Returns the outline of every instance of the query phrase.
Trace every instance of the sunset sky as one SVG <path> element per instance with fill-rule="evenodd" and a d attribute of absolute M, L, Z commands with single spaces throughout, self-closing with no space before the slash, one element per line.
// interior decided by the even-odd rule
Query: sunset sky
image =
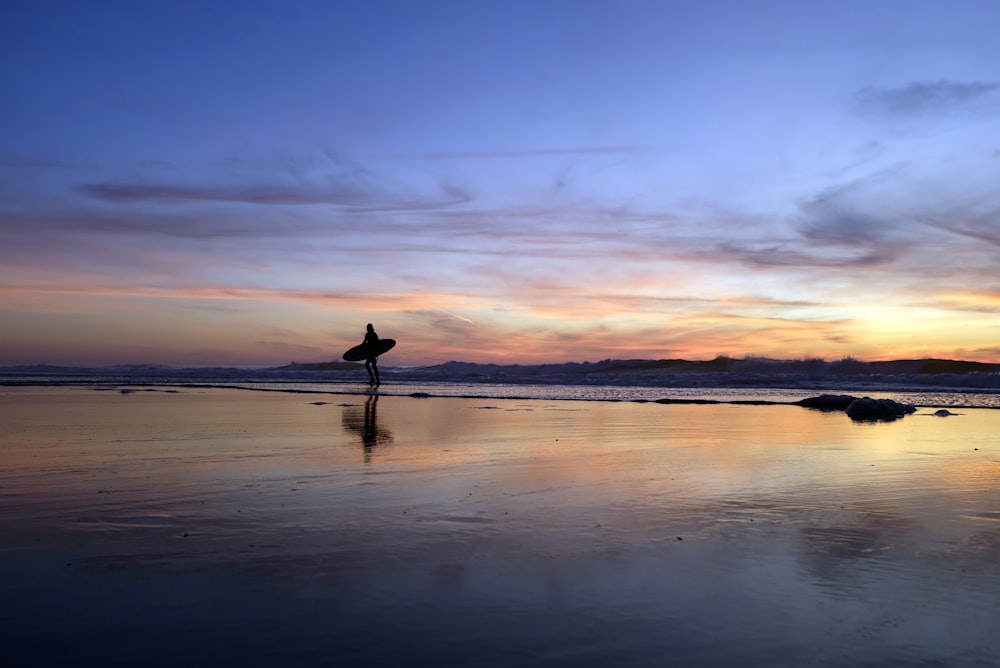
<path fill-rule="evenodd" d="M 73 2 L 11 0 L 0 13 L 0 364 L 53 363 L 277 364 L 331 360 L 362 339 L 366 322 L 400 344 L 382 363 L 595 361 L 608 358 L 808 357 L 878 359 L 933 356 L 1000 362 L 1000 4 L 991 0 L 643 1 L 546 0 Z"/>

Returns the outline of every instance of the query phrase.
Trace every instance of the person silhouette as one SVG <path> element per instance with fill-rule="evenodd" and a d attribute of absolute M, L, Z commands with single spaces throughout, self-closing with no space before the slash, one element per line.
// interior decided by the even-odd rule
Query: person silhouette
<path fill-rule="evenodd" d="M 373 327 L 369 322 L 363 343 L 366 344 L 366 355 L 365 368 L 368 373 L 371 385 L 380 385 L 379 373 L 377 363 L 379 338 Z"/>

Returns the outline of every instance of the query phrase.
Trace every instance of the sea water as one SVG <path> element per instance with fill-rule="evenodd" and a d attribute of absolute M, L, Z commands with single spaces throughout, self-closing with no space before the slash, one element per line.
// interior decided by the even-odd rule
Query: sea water
<path fill-rule="evenodd" d="M 321 383 L 297 381 L 269 382 L 225 382 L 224 386 L 254 390 L 356 395 L 376 393 L 389 396 L 423 395 L 441 397 L 593 401 L 633 401 L 640 402 L 670 400 L 724 403 L 792 403 L 821 394 L 839 393 L 876 398 L 891 398 L 914 406 L 956 408 L 964 407 L 1000 408 L 1000 392 L 971 392 L 967 390 L 932 390 L 894 389 L 886 385 L 861 389 L 831 385 L 823 389 L 738 387 L 660 387 L 625 385 L 593 385 L 456 382 L 438 383 L 405 380 L 386 383 L 375 388 L 367 384 L 355 382 L 325 382 Z"/>
<path fill-rule="evenodd" d="M 364 370 L 298 371 L 275 368 L 184 368 L 140 365 L 133 366 L 84 368 L 73 371 L 61 367 L 0 368 L 0 386 L 80 386 L 130 391 L 142 387 L 227 387 L 261 391 L 347 395 L 378 393 L 385 396 L 406 395 L 553 400 L 611 401 L 683 401 L 792 403 L 805 398 L 830 393 L 887 398 L 922 407 L 951 408 L 1000 408 L 1000 389 L 996 374 L 930 374 L 847 377 L 832 375 L 688 374 L 649 376 L 640 380 L 632 373 L 600 373 L 598 380 L 586 376 L 586 382 L 565 380 L 575 365 L 556 365 L 552 374 L 539 373 L 531 367 L 506 366 L 489 373 L 479 373 L 475 364 L 442 380 L 440 368 L 389 367 L 382 370 L 383 385 L 369 386 Z"/>

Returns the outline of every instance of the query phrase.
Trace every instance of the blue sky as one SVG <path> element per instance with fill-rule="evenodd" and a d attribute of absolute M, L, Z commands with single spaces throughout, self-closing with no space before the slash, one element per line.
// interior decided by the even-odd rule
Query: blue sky
<path fill-rule="evenodd" d="M 392 363 L 427 363 L 447 360 L 521 362 L 742 355 L 879 359 L 927 355 L 999 361 L 1000 171 L 1000 6 L 990 2 L 246 2 L 7 2 L 0 30 L 3 140 L 0 144 L 0 363 L 136 362 L 265 364 L 330 359 L 361 339 L 366 322 L 400 341 Z"/>

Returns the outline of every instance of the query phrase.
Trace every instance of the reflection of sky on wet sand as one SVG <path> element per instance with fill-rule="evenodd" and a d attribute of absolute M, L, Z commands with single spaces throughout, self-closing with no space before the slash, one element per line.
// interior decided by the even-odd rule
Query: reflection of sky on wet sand
<path fill-rule="evenodd" d="M 664 406 L 652 404 L 352 397 L 320 406 L 299 395 L 210 390 L 128 394 L 82 390 L 5 389 L 0 414 L 5 427 L 3 458 L 3 589 L 22 614 L 8 621 L 21 651 L 58 628 L 69 644 L 47 646 L 53 659 L 86 636 L 83 660 L 99 663 L 112 640 L 123 663 L 161 646 L 165 662 L 187 651 L 169 642 L 183 632 L 205 661 L 236 656 L 245 665 L 362 659 L 385 664 L 398 657 L 473 665 L 695 665 L 842 665 L 933 662 L 970 666 L 998 655 L 993 607 L 1000 594 L 1000 452 L 995 438 L 1000 412 L 981 410 L 946 419 L 915 415 L 893 424 L 857 425 L 844 416 L 781 406 Z"/>

